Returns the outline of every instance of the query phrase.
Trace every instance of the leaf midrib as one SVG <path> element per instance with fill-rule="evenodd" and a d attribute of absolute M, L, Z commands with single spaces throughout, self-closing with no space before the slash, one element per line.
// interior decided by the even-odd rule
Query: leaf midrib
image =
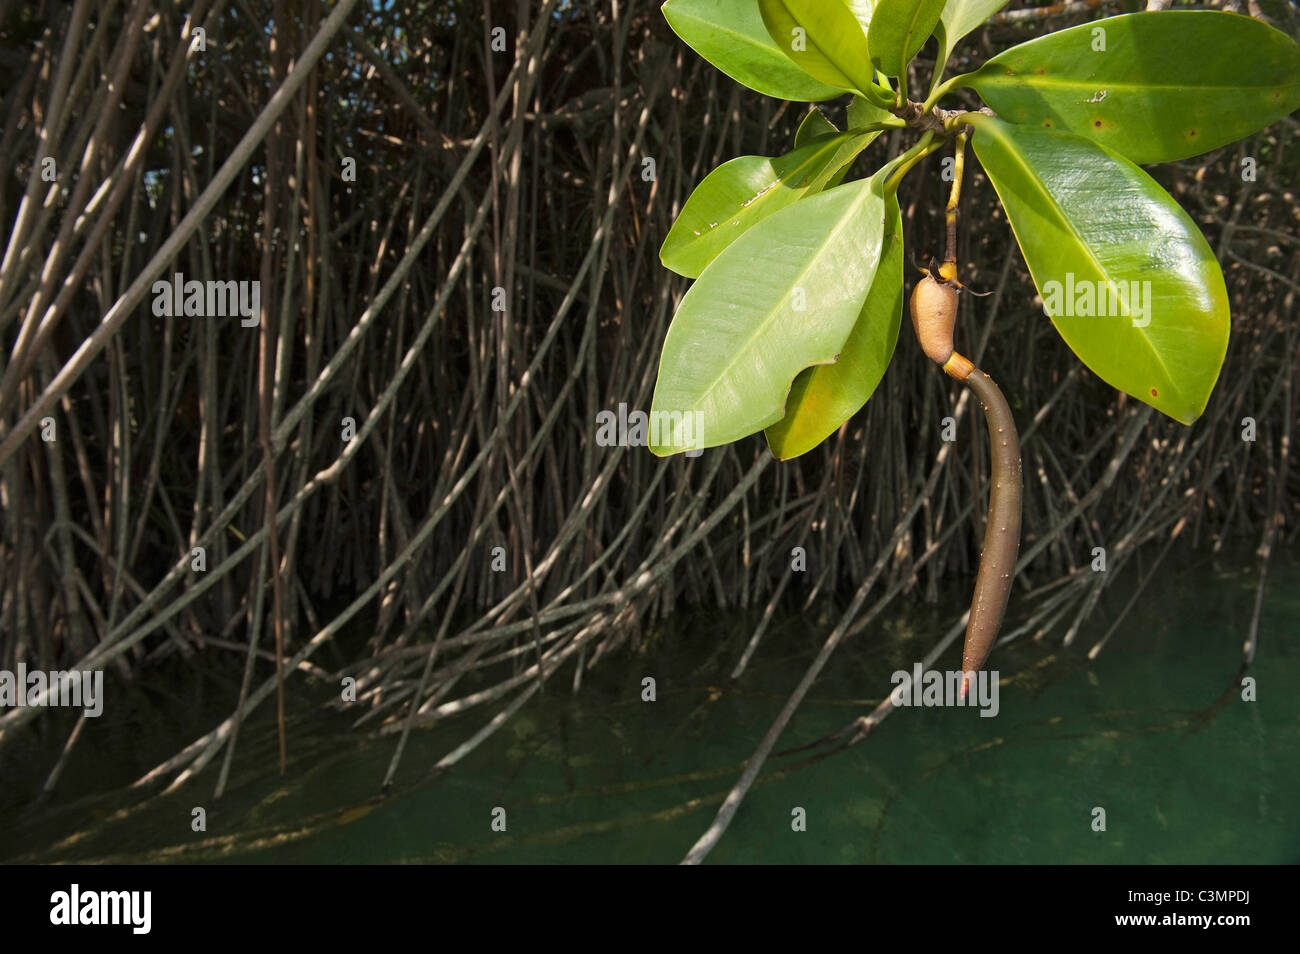
<path fill-rule="evenodd" d="M 805 170 L 809 166 L 820 162 L 824 164 L 828 163 L 829 159 L 826 155 L 826 150 L 832 147 L 836 150 L 847 142 L 846 138 L 841 141 L 830 140 L 815 154 L 794 168 L 787 174 L 787 178 L 792 178 Z M 768 196 L 774 196 L 780 192 L 774 181 L 753 201 L 749 207 L 742 207 L 748 214 L 752 215 L 756 209 L 764 208 L 764 203 L 770 201 Z M 694 235 L 682 245 L 683 252 L 696 247 L 714 234 L 714 230 L 710 230 L 699 235 Z M 802 191 L 807 191 L 816 180 L 815 177 L 808 179 L 808 186 L 800 187 Z M 724 221 L 731 219 L 737 213 L 733 212 L 728 214 L 718 225 L 722 225 Z M 848 137 L 848 133 L 837 133 L 841 137 Z M 782 157 L 763 157 L 769 159 L 769 163 L 775 158 Z M 736 236 L 732 241 L 736 240 L 741 236 Z M 790 188 L 795 192 L 795 187 Z"/>
<path fill-rule="evenodd" d="M 1119 81 L 1101 78 L 1090 80 L 1073 80 L 1062 77 L 1050 77 L 1020 73 L 990 73 L 980 78 L 978 70 L 971 78 L 987 84 L 1091 90 L 1096 90 L 1103 87 L 1158 92 L 1195 90 L 1197 94 L 1216 91 L 1247 92 L 1279 88 L 1279 84 L 1239 85 L 1215 85 L 1188 83 L 1163 84 L 1134 81 Z M 1300 86 L 1300 79 L 1289 84 L 1281 84 L 1282 88 Z"/>
<path fill-rule="evenodd" d="M 801 270 L 797 272 L 787 290 L 748 337 L 744 341 L 742 347 L 733 350 L 733 356 L 698 395 L 699 400 L 711 394 L 737 363 L 740 356 L 748 353 L 753 343 L 769 326 L 778 314 L 780 305 L 785 302 L 789 295 L 789 289 L 798 287 L 800 279 L 804 278 L 812 269 L 829 244 L 854 220 L 862 203 L 869 201 L 871 194 L 870 180 L 863 180 L 863 194 L 854 203 L 852 212 L 846 211 L 838 225 L 829 233 L 817 252 L 812 256 Z M 728 248 L 735 248 L 734 244 Z"/>
<path fill-rule="evenodd" d="M 813 37 L 809 26 L 801 21 L 798 15 L 793 12 L 785 0 L 781 0 L 781 5 L 796 25 L 805 30 L 808 43 L 850 84 L 844 88 L 850 91 L 857 91 L 857 80 L 850 76 L 836 60 L 828 53 L 826 48 Z M 845 8 L 855 25 L 859 25 L 859 21 Z"/>
<path fill-rule="evenodd" d="M 919 19 L 920 14 L 925 6 L 924 0 L 921 0 L 913 6 L 911 19 L 905 29 L 901 55 L 904 62 L 899 63 L 900 70 L 905 70 L 907 65 L 908 55 L 908 47 L 910 46 L 912 37 L 916 31 L 916 25 Z"/>

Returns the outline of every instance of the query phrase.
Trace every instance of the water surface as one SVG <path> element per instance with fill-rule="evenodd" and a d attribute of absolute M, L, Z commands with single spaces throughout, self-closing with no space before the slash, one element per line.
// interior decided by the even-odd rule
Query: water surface
<path fill-rule="evenodd" d="M 217 723 L 237 694 L 238 658 L 228 674 L 199 673 L 182 665 L 147 674 L 129 691 L 109 676 L 108 691 L 123 693 L 74 752 L 54 797 L 34 806 L 29 795 L 51 768 L 71 723 L 49 718 L 5 753 L 0 808 L 0 859 L 12 861 L 143 861 L 278 863 L 676 863 L 699 836 L 835 621 L 829 609 L 818 616 L 788 616 L 774 625 L 743 680 L 732 686 L 726 677 L 753 630 L 755 614 L 682 613 L 644 642 L 585 674 L 581 694 L 570 695 L 571 668 L 449 774 L 433 775 L 429 769 L 493 714 L 481 710 L 412 737 L 393 792 L 376 799 L 396 738 L 351 731 L 351 718 L 314 706 L 325 687 L 297 688 L 290 728 L 291 771 L 279 778 L 270 706 L 244 726 L 228 794 L 214 803 L 215 765 L 174 795 L 121 787 Z M 1262 620 L 1254 702 L 1242 701 L 1238 675 L 1258 577 L 1250 553 L 1164 568 L 1095 661 L 1085 657 L 1128 598 L 1124 581 L 1115 581 L 1073 647 L 1026 641 L 999 648 L 992 659 L 1002 674 L 997 718 L 981 718 L 973 708 L 903 709 L 893 714 L 862 744 L 818 760 L 803 753 L 772 759 L 709 861 L 713 863 L 1293 863 L 1300 860 L 1300 648 L 1300 565 L 1286 553 L 1274 558 Z M 923 657 L 964 599 L 956 592 L 942 608 L 897 602 L 887 619 L 840 648 L 786 732 L 779 749 L 811 743 L 870 711 L 890 689 L 890 674 Z M 207 832 L 190 830 L 195 805 L 207 809 Z M 657 701 L 642 702 L 642 679 L 656 679 Z M 796 808 L 806 814 L 806 831 L 791 830 Z M 491 829 L 497 808 L 505 809 L 505 832 Z M 1105 810 L 1105 831 L 1093 830 L 1097 808 Z"/>

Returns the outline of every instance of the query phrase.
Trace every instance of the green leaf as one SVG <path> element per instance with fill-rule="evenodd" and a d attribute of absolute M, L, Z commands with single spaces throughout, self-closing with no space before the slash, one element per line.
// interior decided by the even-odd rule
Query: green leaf
<path fill-rule="evenodd" d="M 1169 161 L 1197 155 L 1247 136 L 1300 107 L 1300 46 L 1282 33 L 1250 17 L 1214 11 L 1165 11 L 1120 15 L 1053 33 L 1002 52 L 965 80 L 1004 120 L 1071 132 L 1092 139 L 1138 163 Z"/>
<path fill-rule="evenodd" d="M 1188 214 L 1142 169 L 1095 142 L 1069 134 L 1010 124 L 982 115 L 971 115 L 974 150 L 997 191 L 1050 318 L 1075 355 L 1104 381 L 1183 423 L 1190 423 L 1203 412 L 1224 360 L 1230 325 L 1229 305 L 1224 280 L 1215 255 Z"/>
<path fill-rule="evenodd" d="M 933 31 L 940 47 L 935 76 L 936 83 L 957 44 L 968 34 L 985 22 L 1005 6 L 1009 0 L 947 0 L 938 25 Z"/>
<path fill-rule="evenodd" d="M 665 239 L 660 251 L 661 262 L 671 270 L 691 279 L 699 276 L 714 258 L 742 234 L 773 213 L 827 187 L 879 133 L 873 132 L 822 137 L 781 157 L 741 156 L 714 169 L 690 195 Z"/>
<path fill-rule="evenodd" d="M 871 124 L 885 122 L 902 124 L 889 111 L 878 106 L 859 95 L 854 95 L 847 109 L 847 120 L 850 129 L 857 129 Z"/>
<path fill-rule="evenodd" d="M 754 0 L 667 0 L 661 10 L 671 27 L 696 53 L 742 85 L 772 97 L 795 101 L 820 101 L 842 95 L 842 90 L 816 81 L 799 69 L 774 43 L 765 28 Z"/>
<path fill-rule="evenodd" d="M 809 144 L 818 137 L 837 134 L 839 130 L 828 120 L 818 107 L 813 106 L 801 122 L 795 133 L 794 145 L 796 149 Z"/>
<path fill-rule="evenodd" d="M 872 61 L 885 74 L 892 77 L 905 77 L 907 66 L 934 30 L 944 8 L 945 0 L 879 0 L 875 7 L 868 38 Z"/>
<path fill-rule="evenodd" d="M 821 82 L 847 90 L 865 91 L 871 88 L 874 78 L 868 53 L 867 34 L 858 15 L 841 0 L 758 0 L 758 7 L 769 35 L 781 51 L 808 74 Z"/>
<path fill-rule="evenodd" d="M 711 263 L 682 299 L 664 343 L 652 407 L 650 447 L 659 456 L 730 443 L 781 420 L 791 383 L 803 368 L 836 360 L 856 321 L 879 263 L 886 214 L 879 176 L 842 185 L 778 211 L 739 237 Z M 691 433 L 670 432 L 672 420 L 692 422 Z"/>
<path fill-rule="evenodd" d="M 872 0 L 841 0 L 858 21 L 864 36 L 868 33 L 873 5 Z"/>
<path fill-rule="evenodd" d="M 835 363 L 807 368 L 795 379 L 786 402 L 784 417 L 765 431 L 772 454 L 783 461 L 799 456 L 820 444 L 865 404 L 880 382 L 892 358 L 898 336 L 902 312 L 904 258 L 901 217 L 896 197 L 891 194 L 886 200 L 887 231 L 883 241 L 879 265 L 858 318 Z"/>

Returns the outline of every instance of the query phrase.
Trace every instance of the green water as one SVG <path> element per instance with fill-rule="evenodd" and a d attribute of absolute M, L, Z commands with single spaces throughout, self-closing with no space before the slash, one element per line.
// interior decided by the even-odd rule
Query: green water
<path fill-rule="evenodd" d="M 828 609 L 824 618 L 790 617 L 774 625 L 744 679 L 733 687 L 726 679 L 756 620 L 734 613 L 680 615 L 635 651 L 623 651 L 585 675 L 581 694 L 568 693 L 572 669 L 448 775 L 433 776 L 429 769 L 491 715 L 477 710 L 434 730 L 413 733 L 395 788 L 386 799 L 375 799 L 396 739 L 349 730 L 350 720 L 295 699 L 290 727 L 290 772 L 275 775 L 276 745 L 269 709 L 244 727 L 227 795 L 213 803 L 217 762 L 175 794 L 121 787 L 216 723 L 237 692 L 238 660 L 220 679 L 185 671 L 148 674 L 101 718 L 75 750 L 53 799 L 33 805 L 27 791 L 47 774 L 71 725 L 55 720 L 3 752 L 0 798 L 0 861 L 676 863 L 699 836 L 834 622 Z M 1095 661 L 1085 656 L 1127 599 L 1125 581 L 1115 581 L 1073 647 L 1023 641 L 999 649 L 992 660 L 1003 676 L 997 718 L 980 718 L 975 708 L 910 708 L 896 711 L 861 744 L 816 761 L 801 754 L 772 759 L 709 860 L 713 863 L 1063 863 L 1293 863 L 1300 860 L 1300 643 L 1300 565 L 1286 553 L 1274 558 L 1260 630 L 1256 702 L 1242 701 L 1236 682 L 1258 577 L 1247 554 L 1165 566 Z M 810 743 L 870 711 L 890 688 L 889 676 L 924 656 L 962 601 L 957 593 L 941 609 L 895 604 L 899 613 L 840 647 L 777 747 Z M 641 679 L 655 677 L 658 701 L 641 702 Z M 207 832 L 190 830 L 194 806 L 207 809 Z M 493 809 L 504 808 L 506 831 L 492 831 Z M 806 831 L 791 830 L 796 807 L 806 814 Z M 1095 808 L 1105 810 L 1105 831 L 1093 830 Z"/>

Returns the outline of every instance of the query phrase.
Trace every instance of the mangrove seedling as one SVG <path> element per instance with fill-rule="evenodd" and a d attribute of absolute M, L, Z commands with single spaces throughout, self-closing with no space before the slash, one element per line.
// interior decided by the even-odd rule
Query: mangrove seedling
<path fill-rule="evenodd" d="M 1004 0 L 670 0 L 662 10 L 671 27 L 694 50 L 737 82 L 775 98 L 818 103 L 851 94 L 842 131 L 814 105 L 800 124 L 785 155 L 736 157 L 709 173 L 689 197 L 661 246 L 661 262 L 694 282 L 681 301 L 664 340 L 652 407 L 651 450 L 661 456 L 726 444 L 763 430 L 773 455 L 787 461 L 817 446 L 867 402 L 892 359 L 902 315 L 904 251 L 897 188 L 922 158 L 950 146 L 960 168 L 968 139 L 998 196 L 1049 317 L 1067 345 L 1098 378 L 1186 425 L 1203 413 L 1226 355 L 1230 318 L 1225 283 L 1215 255 L 1193 220 L 1139 165 L 1186 159 L 1259 131 L 1300 107 L 1300 46 L 1282 32 L 1248 16 L 1214 11 L 1165 11 L 1122 14 L 1047 34 L 1002 51 L 973 72 L 944 78 L 955 45 L 1006 5 Z M 960 291 L 954 242 L 961 177 L 958 167 L 947 208 L 948 256 L 919 282 L 910 301 L 914 328 L 925 355 L 973 390 L 985 408 L 994 470 L 987 529 L 965 641 L 962 690 L 990 653 L 1007 603 L 1018 552 L 1021 487 L 1019 451 L 1012 414 L 993 380 L 952 347 Z M 912 131 L 917 140 L 863 179 L 844 181 L 856 158 L 885 130 Z M 924 99 L 909 98 L 909 64 L 932 35 L 938 59 Z M 939 109 L 939 101 L 962 89 L 984 100 L 977 108 Z"/>

